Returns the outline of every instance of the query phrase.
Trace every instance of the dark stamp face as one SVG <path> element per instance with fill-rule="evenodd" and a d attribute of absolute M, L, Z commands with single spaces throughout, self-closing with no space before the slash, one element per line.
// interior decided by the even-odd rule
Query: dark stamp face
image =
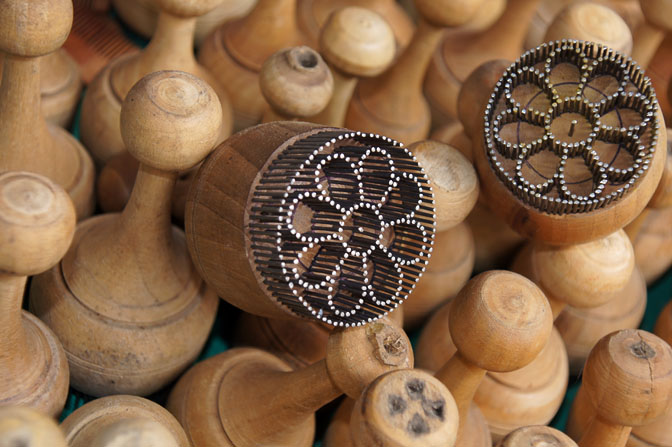
<path fill-rule="evenodd" d="M 502 182 L 524 203 L 541 211 L 553 214 L 565 214 L 585 212 L 608 206 L 628 193 L 646 173 L 655 150 L 660 125 L 657 114 L 658 104 L 651 82 L 631 59 L 597 43 L 564 40 L 548 43 L 527 52 L 507 70 L 495 87 L 485 113 L 485 145 L 490 165 Z"/>
<path fill-rule="evenodd" d="M 249 231 L 256 265 L 273 297 L 296 313 L 317 318 L 334 326 L 358 325 L 372 321 L 398 306 L 408 295 L 423 272 L 432 250 L 435 222 L 433 194 L 426 175 L 407 149 L 391 139 L 371 134 L 345 131 L 330 131 L 316 134 L 293 143 L 272 161 L 253 192 L 249 220 Z"/>

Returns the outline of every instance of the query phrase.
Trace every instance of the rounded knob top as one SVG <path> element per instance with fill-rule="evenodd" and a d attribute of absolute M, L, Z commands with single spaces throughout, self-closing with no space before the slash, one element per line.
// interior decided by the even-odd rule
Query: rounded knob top
<path fill-rule="evenodd" d="M 12 447 L 16 446 L 27 447 L 68 447 L 63 434 L 56 422 L 47 416 L 28 408 L 7 406 L 9 407 L 0 407 L 0 446 L 5 447 Z"/>
<path fill-rule="evenodd" d="M 0 51 L 16 55 L 31 57 L 41 56 L 60 48 L 65 41 L 71 29 L 73 17 L 73 9 L 72 0 L 35 0 L 30 2 L 18 0 L 0 0 Z"/>
<path fill-rule="evenodd" d="M 176 440 L 169 430 L 158 422 L 150 419 L 139 419 L 123 419 L 104 427 L 99 432 L 91 444 L 91 447 L 180 447 L 180 443 Z"/>
<path fill-rule="evenodd" d="M 593 349 L 588 357 L 583 374 L 583 386 L 601 418 L 613 424 L 625 426 L 637 426 L 646 424 L 666 412 L 672 404 L 672 348 L 664 341 L 655 335 L 641 330 L 627 329 L 604 336 Z"/>
<path fill-rule="evenodd" d="M 591 242 L 565 246 L 552 246 L 542 243 L 534 244 L 532 258 L 533 267 L 541 287 L 550 295 L 574 307 L 583 308 L 597 307 L 611 300 L 617 292 L 623 289 L 629 281 L 635 265 L 634 250 L 629 238 L 622 229 L 607 236 Z"/>
<path fill-rule="evenodd" d="M 73 203 L 67 193 L 59 186 L 47 178 L 37 174 L 25 172 L 7 172 L 0 175 L 0 271 L 23 276 L 34 275 L 45 271 L 57 263 L 66 253 L 74 235 L 76 215 Z"/>
<path fill-rule="evenodd" d="M 424 170 L 432 184 L 432 190 L 434 194 L 436 217 L 436 230 L 440 232 L 450 229 L 464 220 L 470 212 L 478 199 L 479 187 L 477 176 L 472 163 L 456 149 L 448 145 L 433 141 L 421 141 L 408 146 L 418 163 Z"/>
<path fill-rule="evenodd" d="M 264 63 L 261 70 L 259 82 L 262 93 L 270 105 L 276 110 L 284 115 L 300 117 L 309 117 L 318 113 L 326 107 L 330 100 L 333 92 L 333 77 L 328 67 L 320 55 L 312 49 L 306 46 L 300 46 L 281 50 L 270 56 Z"/>
<path fill-rule="evenodd" d="M 161 71 L 147 75 L 135 84 L 123 102 L 120 121 L 122 137 L 129 152 L 142 163 L 159 170 L 178 171 L 189 169 L 202 160 L 213 148 L 219 136 L 222 119 L 222 109 L 216 93 L 206 82 L 193 75 L 177 71 Z"/>
<path fill-rule="evenodd" d="M 519 447 L 523 446 L 540 447 L 577 447 L 577 445 L 573 440 L 563 433 L 551 427 L 545 426 L 529 426 L 520 428 L 512 432 L 501 441 L 498 447 Z"/>
<path fill-rule="evenodd" d="M 457 27 L 465 24 L 475 17 L 484 0 L 416 0 L 414 4 L 424 19 L 425 20 L 437 26 L 446 27 Z"/>
<path fill-rule="evenodd" d="M 574 3 L 567 6 L 556 16 L 548 28 L 544 40 L 546 41 L 566 39 L 573 39 L 597 42 L 625 54 L 630 54 L 633 43 L 632 35 L 628 26 L 618 13 L 606 6 L 595 3 Z"/>
<path fill-rule="evenodd" d="M 545 345 L 551 333 L 553 321 L 552 312 L 546 297 L 535 284 L 523 276 L 507 271 L 489 271 L 472 278 L 453 301 L 449 318 L 450 333 L 455 345 L 462 356 L 475 365 L 489 371 L 504 372 L 516 370 L 526 365 L 533 360 Z"/>
<path fill-rule="evenodd" d="M 320 37 L 320 51 L 329 64 L 350 75 L 357 76 L 376 76 L 386 69 L 394 59 L 396 48 L 395 39 L 392 29 L 382 17 L 369 9 L 358 7 L 347 7 L 333 12 L 323 27 Z"/>
<path fill-rule="evenodd" d="M 655 26 L 665 31 L 672 30 L 672 0 L 640 0 L 639 3 L 646 19 Z"/>
<path fill-rule="evenodd" d="M 371 383 L 359 398 L 353 410 L 350 427 L 355 446 L 360 447 L 375 445 L 382 445 L 392 447 L 428 447 L 453 445 L 456 439 L 459 425 L 458 409 L 452 395 L 440 381 L 424 371 L 407 369 L 389 372 L 379 377 Z"/>
<path fill-rule="evenodd" d="M 463 126 L 466 134 L 473 138 L 476 136 L 479 126 L 482 126 L 482 118 L 491 93 L 494 87 L 502 76 L 505 71 L 511 64 L 509 61 L 501 59 L 487 61 L 479 66 L 468 76 L 460 89 L 457 106 L 459 119 Z"/>
<path fill-rule="evenodd" d="M 359 397 L 366 386 L 383 373 L 393 370 L 413 367 L 414 359 L 410 341 L 404 331 L 386 316 L 366 325 L 334 330 L 328 338 L 326 361 L 330 377 L 343 392 L 353 399 Z"/>
<path fill-rule="evenodd" d="M 197 17 L 206 14 L 221 4 L 224 0 L 154 0 L 160 9 L 170 14 L 186 18 L 191 17 Z"/>

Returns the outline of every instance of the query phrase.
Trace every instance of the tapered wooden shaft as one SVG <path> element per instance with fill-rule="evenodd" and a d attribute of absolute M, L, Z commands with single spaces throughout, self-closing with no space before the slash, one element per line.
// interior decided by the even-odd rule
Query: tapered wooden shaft
<path fill-rule="evenodd" d="M 23 373 L 30 368 L 31 358 L 25 354 L 28 352 L 27 340 L 24 326 L 22 320 L 22 304 L 27 276 L 13 275 L 2 272 L 0 276 L 0 362 L 6 372 L 3 375 L 3 380 L 19 381 Z M 7 387 L 2 386 L 11 390 L 11 386 Z"/>

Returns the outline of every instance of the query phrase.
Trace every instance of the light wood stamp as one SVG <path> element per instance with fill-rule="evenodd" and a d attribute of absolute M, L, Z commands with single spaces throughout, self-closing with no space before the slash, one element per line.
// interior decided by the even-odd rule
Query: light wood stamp
<path fill-rule="evenodd" d="M 388 447 L 413 447 L 417 446 L 438 447 L 454 447 L 459 424 L 457 407 L 452 396 L 441 382 L 427 373 L 420 370 L 398 370 L 384 374 L 371 383 L 357 400 L 348 405 L 348 420 L 339 427 L 335 425 L 341 421 L 333 420 L 327 431 L 324 441 L 325 447 L 366 447 L 374 445 Z M 350 403 L 346 400 L 343 406 Z"/>
<path fill-rule="evenodd" d="M 187 200 L 186 231 L 190 253 L 201 276 L 228 302 L 250 313 L 266 317 L 285 318 L 300 316 L 320 320 L 332 326 L 359 325 L 374 320 L 398 307 L 413 289 L 428 261 L 434 236 L 434 202 L 429 180 L 408 149 L 388 137 L 336 128 L 327 128 L 303 122 L 284 122 L 280 121 L 249 128 L 232 136 L 215 150 L 198 171 Z"/>
<path fill-rule="evenodd" d="M 361 80 L 358 84 L 349 106 L 346 116 L 345 126 L 359 130 L 387 135 L 408 144 L 428 138 L 431 121 L 429 107 L 422 91 L 422 85 L 431 57 L 443 34 L 444 28 L 464 25 L 473 19 L 483 0 L 455 1 L 416 0 L 415 4 L 421 16 L 420 22 L 411 42 L 392 66 L 380 76 Z"/>
<path fill-rule="evenodd" d="M 520 25 L 528 23 L 538 4 L 539 0 L 509 0 L 501 16 L 491 27 L 475 36 L 469 33 L 459 36 L 446 35 L 439 44 L 437 50 L 427 71 L 427 75 L 424 87 L 424 91 L 435 110 L 444 117 L 457 118 L 457 100 L 462 84 L 472 71 L 485 62 L 498 59 L 504 59 L 513 60 L 521 54 L 526 27 Z"/>
<path fill-rule="evenodd" d="M 517 429 L 505 437 L 496 447 L 577 447 L 576 443 L 570 438 L 558 430 L 547 426 L 530 426 Z"/>
<path fill-rule="evenodd" d="M 517 274 L 503 271 L 489 271 L 481 274 L 470 280 L 450 304 L 449 325 L 451 337 L 457 348 L 456 353 L 434 374 L 452 393 L 458 406 L 460 417 L 460 428 L 457 445 L 484 445 L 485 438 L 479 440 L 475 433 L 487 433 L 488 446 L 492 442 L 484 419 L 479 427 L 473 425 L 468 417 L 474 396 L 487 371 L 503 372 L 514 371 L 530 363 L 546 345 L 552 329 L 552 314 L 546 298 L 534 283 Z"/>
<path fill-rule="evenodd" d="M 82 112 L 80 124 L 80 137 L 91 153 L 97 166 L 101 168 L 108 159 L 125 150 L 119 124 L 119 119 L 122 103 L 133 85 L 146 75 L 159 70 L 179 70 L 193 74 L 207 82 L 218 94 L 223 116 L 220 131 L 220 141 L 230 134 L 232 125 L 231 110 L 227 94 L 210 72 L 196 62 L 193 52 L 193 37 L 196 18 L 214 8 L 221 0 L 207 0 L 185 3 L 178 0 L 155 0 L 161 9 L 157 30 L 149 44 L 141 52 L 122 56 L 114 60 L 101 71 L 88 87 L 82 105 Z"/>
<path fill-rule="evenodd" d="M 60 260 L 66 252 L 73 238 L 76 217 L 72 202 L 62 188 L 43 176 L 26 172 L 8 172 L 0 174 L 0 275 L 0 381 L 0 404 L 5 405 L 18 405 L 30 407 L 54 417 L 58 416 L 63 408 L 68 394 L 69 373 L 67 361 L 62 346 L 52 331 L 33 315 L 21 310 L 27 276 L 38 274 L 50 268 Z"/>
<path fill-rule="evenodd" d="M 123 22 L 140 35 L 149 38 L 153 35 L 157 27 L 159 12 L 154 0 L 112 0 L 115 11 Z M 222 0 L 218 6 L 197 18 L 194 39 L 196 47 L 200 46 L 201 42 L 218 26 L 228 21 L 243 17 L 253 8 L 257 0 Z"/>
<path fill-rule="evenodd" d="M 344 126 L 347 109 L 359 78 L 377 76 L 390 66 L 395 55 L 395 44 L 393 31 L 382 17 L 371 10 L 359 7 L 345 7 L 334 12 L 324 25 L 320 36 L 319 49 L 329 66 L 334 77 L 334 93 L 326 108 L 316 115 L 309 121 L 337 127 Z"/>
<path fill-rule="evenodd" d="M 383 319 L 367 325 L 334 330 L 329 337 L 326 358 L 309 366 L 294 371 L 279 358 L 264 351 L 250 348 L 232 349 L 195 365 L 179 381 L 169 397 L 167 407 L 181 423 L 194 447 L 215 445 L 240 447 L 255 445 L 299 446 L 313 446 L 315 426 L 314 411 L 344 393 L 356 399 L 368 384 L 383 373 L 393 370 L 412 367 L 413 359 L 409 340 L 400 328 Z"/>
<path fill-rule="evenodd" d="M 68 447 L 191 447 L 184 431 L 177 420 L 165 409 L 156 403 L 140 397 L 127 395 L 118 395 L 100 398 L 92 401 L 80 407 L 72 413 L 62 422 L 61 427 L 65 434 Z"/>
<path fill-rule="evenodd" d="M 587 361 L 583 374 L 583 383 L 574 401 L 567 426 L 567 432 L 573 439 L 578 440 L 579 447 L 625 447 L 633 428 L 652 423 L 670 409 L 672 402 L 672 349 L 665 341 L 646 331 L 627 329 L 610 334 L 602 339 L 593 349 Z"/>
<path fill-rule="evenodd" d="M 69 127 L 80 99 L 82 90 L 82 81 L 77 64 L 64 49 L 62 48 L 39 58 L 40 72 L 40 105 L 43 117 L 49 122 L 65 128 Z M 4 56 L 0 54 L 0 67 Z M 2 75 L 0 72 L 0 80 Z"/>
<path fill-rule="evenodd" d="M 393 31 L 396 44 L 397 52 L 403 50 L 411 41 L 415 27 L 413 21 L 398 2 L 391 0 L 298 0 L 297 10 L 299 27 L 308 40 L 309 46 L 317 45 L 321 35 L 331 15 L 336 11 L 343 8 L 356 7 L 365 8 L 381 16 L 389 25 Z"/>
<path fill-rule="evenodd" d="M 638 26 L 633 35 L 634 43 L 632 54 L 633 59 L 643 68 L 647 68 L 651 61 L 656 51 L 669 31 L 672 30 L 672 1 L 666 0 L 640 0 L 640 4 L 645 20 Z"/>
<path fill-rule="evenodd" d="M 2 84 L 0 88 L 0 171 L 22 170 L 34 172 L 49 177 L 64 188 L 72 197 L 79 218 L 87 217 L 93 210 L 93 191 L 94 171 L 91 159 L 84 147 L 62 128 L 46 122 L 41 112 L 40 85 L 40 57 L 57 50 L 63 43 L 71 28 L 73 11 L 71 1 L 67 0 L 30 2 L 30 8 L 24 0 L 10 0 L 0 8 L 0 51 L 5 53 L 3 67 Z"/>
<path fill-rule="evenodd" d="M 320 55 L 314 50 L 306 46 L 300 46 L 283 49 L 273 54 L 264 62 L 259 75 L 260 90 L 270 107 L 266 108 L 261 122 L 299 120 L 304 121 L 323 110 L 331 99 L 334 87 L 334 80 L 331 71 Z"/>
<path fill-rule="evenodd" d="M 255 6 L 247 16 L 218 26 L 203 42 L 198 53 L 198 61 L 213 73 L 220 84 L 224 87 L 232 105 L 234 130 L 240 130 L 260 122 L 264 111 L 267 106 L 259 86 L 259 73 L 265 60 L 274 53 L 284 48 L 301 45 L 306 41 L 297 29 L 296 0 L 259 0 Z"/>
<path fill-rule="evenodd" d="M 28 447 L 68 447 L 64 437 L 63 433 L 53 419 L 33 409 L 25 407 L 3 406 L 0 409 L 0 447 L 13 447 L 17 446 Z"/>
<path fill-rule="evenodd" d="M 591 2 L 571 3 L 557 14 L 547 29 L 543 41 L 545 42 L 554 40 L 571 39 L 590 41 L 599 43 L 627 55 L 631 54 L 633 43 L 632 34 L 627 24 L 616 11 L 607 6 Z"/>
<path fill-rule="evenodd" d="M 90 395 L 129 393 L 145 395 L 157 390 L 171 381 L 195 359 L 209 335 L 219 300 L 199 277 L 188 255 L 183 232 L 170 224 L 171 193 L 179 172 L 190 168 L 202 160 L 212 149 L 218 137 L 221 124 L 221 108 L 214 90 L 203 81 L 185 72 L 164 71 L 145 76 L 128 94 L 121 111 L 121 129 L 128 151 L 141 162 L 131 198 L 121 214 L 103 214 L 79 223 L 72 247 L 61 263 L 33 280 L 31 287 L 31 310 L 57 333 L 69 357 L 72 386 Z M 174 334 L 184 334 L 178 340 Z"/>

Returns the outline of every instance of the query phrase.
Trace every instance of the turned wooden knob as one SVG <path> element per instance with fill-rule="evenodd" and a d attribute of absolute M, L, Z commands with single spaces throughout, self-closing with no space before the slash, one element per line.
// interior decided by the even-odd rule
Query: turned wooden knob
<path fill-rule="evenodd" d="M 537 283 L 552 301 L 556 317 L 564 304 L 579 308 L 597 307 L 612 300 L 629 282 L 635 265 L 634 251 L 629 238 L 622 229 L 616 232 L 591 242 L 565 246 L 554 246 L 542 243 L 533 243 L 527 248 L 522 250 L 514 262 L 512 269 L 528 277 Z"/>
<path fill-rule="evenodd" d="M 153 0 L 160 9 L 174 15 L 184 17 L 197 17 L 208 13 L 222 3 L 222 0 Z"/>
<path fill-rule="evenodd" d="M 320 35 L 320 51 L 332 70 L 334 77 L 334 93 L 326 108 L 319 114 L 311 118 L 313 122 L 340 127 L 344 125 L 347 110 L 359 77 L 369 77 L 379 75 L 389 66 L 395 56 L 395 43 L 392 29 L 382 17 L 369 9 L 358 7 L 347 7 L 334 11 L 325 24 Z"/>
<path fill-rule="evenodd" d="M 669 409 L 672 403 L 672 348 L 661 339 L 654 335 L 644 331 L 629 329 L 613 333 L 603 338 L 593 349 L 586 363 L 583 375 L 583 389 L 596 409 L 597 415 L 583 435 L 579 443 L 580 447 L 597 446 L 624 447 L 630 431 L 629 427 L 644 425 L 655 420 Z"/>
<path fill-rule="evenodd" d="M 94 400 L 80 407 L 72 413 L 63 421 L 62 426 L 69 447 L 187 447 L 191 446 L 182 428 L 177 421 L 167 410 L 155 403 L 146 399 L 134 396 L 124 395 L 115 395 Z"/>
<path fill-rule="evenodd" d="M 606 46 L 624 54 L 629 55 L 632 50 L 632 34 L 629 27 L 619 14 L 609 7 L 600 4 L 587 2 L 588 3 L 571 3 L 556 15 L 553 21 L 549 26 L 544 37 L 544 41 L 567 39 L 572 39 L 596 42 Z"/>
<path fill-rule="evenodd" d="M 70 357 L 72 386 L 88 394 L 99 396 L 109 394 L 149 394 L 170 382 L 196 358 L 206 340 L 215 315 L 218 299 L 203 283 L 190 260 L 182 231 L 171 225 L 170 214 L 173 188 L 180 171 L 193 167 L 211 150 L 217 140 L 222 114 L 217 97 L 213 89 L 197 77 L 183 72 L 167 71 L 152 73 L 137 83 L 128 94 L 121 111 L 121 131 L 129 152 L 141 163 L 130 200 L 121 214 L 104 214 L 80 223 L 75 242 L 60 265 L 34 279 L 31 286 L 31 309 L 57 333 Z M 185 334 L 179 343 L 174 342 L 174 333 Z M 76 318 L 78 325 L 70 324 Z"/>
<path fill-rule="evenodd" d="M 7 172 L 0 175 L 0 348 L 0 401 L 7 405 L 22 405 L 34 408 L 55 417 L 61 412 L 68 394 L 68 364 L 63 349 L 53 333 L 33 315 L 21 310 L 27 276 L 43 272 L 58 262 L 69 247 L 73 237 L 76 217 L 74 207 L 67 193 L 52 181 L 39 175 L 25 172 Z"/>
<path fill-rule="evenodd" d="M 430 0 L 417 0 L 413 3 L 424 19 L 439 26 L 456 27 L 463 25 L 470 21 L 479 9 L 484 0 L 452 0 L 445 2 L 441 2 Z"/>
<path fill-rule="evenodd" d="M 461 356 L 467 361 L 485 370 L 500 372 L 512 371 L 520 368 L 531 362 L 545 346 L 552 330 L 552 314 L 545 295 L 534 283 L 515 273 L 503 271 L 492 271 L 480 274 L 468 282 L 452 303 L 449 319 L 451 336 Z"/>
<path fill-rule="evenodd" d="M 34 57 L 41 56 L 54 51 L 61 47 L 69 34 L 73 18 L 73 6 L 70 0 L 44 0 L 32 1 L 29 5 L 20 0 L 8 0 L 3 3 L 0 13 L 0 51 L 27 57 Z"/>
<path fill-rule="evenodd" d="M 320 52 L 328 63 L 333 67 L 350 76 L 365 77 L 376 76 L 386 69 L 393 60 L 395 53 L 395 45 L 394 36 L 391 28 L 383 17 L 366 8 L 352 6 L 337 10 L 330 15 L 320 35 Z"/>
<path fill-rule="evenodd" d="M 360 325 L 374 320 L 398 307 L 410 293 L 428 261 L 434 236 L 434 211 L 427 177 L 408 149 L 387 137 L 296 122 L 274 122 L 251 128 L 234 135 L 218 147 L 198 171 L 187 200 L 186 230 L 190 251 L 201 276 L 227 301 L 253 314 L 279 318 L 298 316 L 321 320 L 332 326 Z M 232 268 L 221 269 L 222 261 Z M 306 181 L 296 181 L 297 175 Z"/>
<path fill-rule="evenodd" d="M 183 425 L 194 447 L 201 447 L 214 444 L 238 447 L 253 445 L 288 445 L 303 447 L 313 445 L 314 438 L 315 411 L 345 392 L 349 397 L 357 398 L 374 379 L 387 372 L 412 367 L 413 360 L 410 342 L 403 331 L 385 318 L 367 325 L 334 330 L 329 336 L 326 358 L 306 367 L 294 371 L 283 361 L 271 354 L 257 349 L 241 348 L 229 350 L 195 365 L 178 381 L 169 398 L 167 407 Z"/>
<path fill-rule="evenodd" d="M 276 119 L 306 118 L 316 114 L 325 108 L 332 96 L 334 84 L 333 77 L 328 67 L 322 58 L 317 52 L 306 46 L 285 49 L 275 53 L 264 62 L 259 77 L 259 81 L 262 94 L 275 112 L 276 116 L 270 116 L 267 112 L 263 120 L 267 122 Z"/>
<path fill-rule="evenodd" d="M 63 433 L 54 420 L 39 412 L 25 407 L 4 406 L 0 408 L 0 447 L 68 447 L 64 438 Z"/>
<path fill-rule="evenodd" d="M 551 427 L 543 426 L 530 426 L 517 429 L 505 437 L 498 445 L 498 447 L 521 447 L 525 446 L 536 447 L 577 447 L 576 443 L 565 434 Z"/>
<path fill-rule="evenodd" d="M 353 447 L 365 447 L 376 445 L 391 447 L 415 447 L 454 446 L 459 425 L 457 407 L 452 396 L 442 383 L 432 376 L 420 370 L 396 370 L 380 376 L 367 387 L 357 401 L 352 412 L 350 427 Z"/>
<path fill-rule="evenodd" d="M 471 211 L 478 198 L 479 192 L 478 180 L 473 165 L 457 150 L 449 146 L 435 141 L 427 140 L 410 145 L 409 149 L 423 168 L 431 182 L 434 195 L 436 214 L 436 228 L 437 232 L 445 231 L 455 226 L 463 221 Z"/>
<path fill-rule="evenodd" d="M 8 172 L 0 175 L 0 212 L 3 217 L 0 221 L 0 271 L 19 276 L 31 276 L 47 270 L 61 259 L 69 247 L 74 234 L 75 216 L 72 202 L 63 190 L 48 179 L 39 175 L 25 172 Z"/>
<path fill-rule="evenodd" d="M 661 129 L 663 121 L 650 81 L 630 59 L 597 43 L 565 40 L 548 43 L 528 52 L 508 69 L 493 91 L 485 112 L 483 145 L 474 149 L 474 156 L 482 189 L 492 209 L 522 235 L 556 245 L 587 242 L 608 235 L 630 222 L 639 214 L 654 192 L 663 172 L 666 140 L 666 134 Z M 604 79 L 626 79 L 639 79 L 633 93 L 617 94 L 616 83 L 601 85 Z M 603 101 L 583 85 L 581 70 L 592 79 L 585 84 L 614 95 L 615 102 Z M 622 107 L 639 111 L 630 120 L 617 112 Z M 629 138 L 627 128 L 638 129 L 639 137 Z M 633 152 L 617 150 L 620 146 L 629 147 Z M 637 158 L 625 154 L 637 153 Z"/>
<path fill-rule="evenodd" d="M 218 138 L 218 133 L 222 118 L 221 106 L 213 89 L 205 82 L 193 75 L 187 73 L 174 71 L 164 71 L 150 74 L 138 82 L 128 94 L 123 104 L 120 118 L 122 137 L 129 152 L 140 162 L 158 170 L 171 171 L 180 171 L 189 169 L 202 160 L 213 148 Z"/>

